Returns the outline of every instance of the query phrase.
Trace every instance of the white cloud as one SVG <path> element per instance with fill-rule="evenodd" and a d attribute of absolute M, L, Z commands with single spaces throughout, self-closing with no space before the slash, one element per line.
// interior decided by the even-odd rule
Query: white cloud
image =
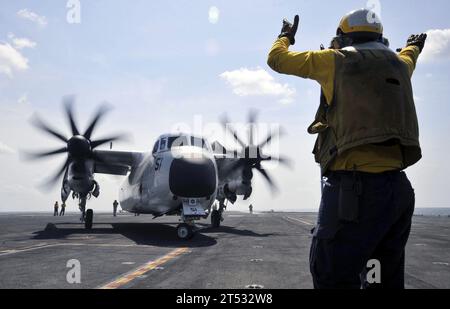
<path fill-rule="evenodd" d="M 25 38 L 17 38 L 13 33 L 9 33 L 8 36 L 8 37 L 11 41 L 13 45 L 16 49 L 30 48 L 34 48 L 37 45 L 36 42 L 29 40 L 31 39 Z"/>
<path fill-rule="evenodd" d="M 220 16 L 220 12 L 218 8 L 214 6 L 213 6 L 209 8 L 208 15 L 208 19 L 211 24 L 217 24 L 219 20 Z"/>
<path fill-rule="evenodd" d="M 41 26 L 46 26 L 47 24 L 47 20 L 45 16 L 41 16 L 36 13 L 31 11 L 28 9 L 22 9 L 17 12 L 17 16 L 19 16 L 19 17 L 33 22 L 36 23 Z"/>
<path fill-rule="evenodd" d="M 296 92 L 296 90 L 287 84 L 277 83 L 273 77 L 265 70 L 259 67 L 253 70 L 246 68 L 241 68 L 237 70 L 225 72 L 219 75 L 232 87 L 234 93 L 239 96 L 269 96 L 278 97 L 278 101 L 283 104 L 287 104 L 291 103 Z"/>
<path fill-rule="evenodd" d="M 423 51 L 420 58 L 423 61 L 425 61 L 450 60 L 450 29 L 436 29 L 427 31 L 428 37 Z"/>
<path fill-rule="evenodd" d="M 14 154 L 17 152 L 14 149 L 5 144 L 1 142 L 0 143 L 0 155 L 5 154 Z"/>
<path fill-rule="evenodd" d="M 11 78 L 14 71 L 23 71 L 29 69 L 28 63 L 28 59 L 21 54 L 21 53 L 8 43 L 0 43 L 0 72 L 7 75 Z"/>

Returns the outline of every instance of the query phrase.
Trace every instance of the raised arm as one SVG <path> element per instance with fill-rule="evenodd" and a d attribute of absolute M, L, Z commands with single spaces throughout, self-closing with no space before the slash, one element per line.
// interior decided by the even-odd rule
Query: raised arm
<path fill-rule="evenodd" d="M 412 77 L 414 71 L 416 67 L 417 61 L 424 47 L 428 35 L 424 33 L 419 35 L 411 35 L 408 39 L 406 47 L 399 52 L 399 56 L 402 61 L 408 65 L 410 76 Z"/>
<path fill-rule="evenodd" d="M 275 41 L 269 53 L 267 64 L 275 71 L 282 74 L 292 75 L 317 81 L 321 85 L 328 102 L 331 102 L 333 90 L 333 84 L 335 69 L 335 57 L 337 52 L 331 49 L 320 51 L 293 52 L 289 50 L 290 43 L 288 37 L 282 37 Z"/>

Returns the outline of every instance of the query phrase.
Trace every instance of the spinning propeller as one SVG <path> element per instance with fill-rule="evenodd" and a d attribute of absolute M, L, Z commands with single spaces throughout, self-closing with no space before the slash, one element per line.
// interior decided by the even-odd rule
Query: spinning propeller
<path fill-rule="evenodd" d="M 238 154 L 238 160 L 229 166 L 224 171 L 225 175 L 228 175 L 238 170 L 242 169 L 244 181 L 250 182 L 253 177 L 253 169 L 258 171 L 266 180 L 273 191 L 277 191 L 277 187 L 268 172 L 261 165 L 262 162 L 275 161 L 285 165 L 290 165 L 290 161 L 283 157 L 275 157 L 264 155 L 262 149 L 273 140 L 276 136 L 274 133 L 270 132 L 264 140 L 258 144 L 255 144 L 255 131 L 257 115 L 257 111 L 251 111 L 248 118 L 248 122 L 250 126 L 249 135 L 249 144 L 244 143 L 237 133 L 237 132 L 231 125 L 226 116 L 222 118 L 222 124 L 229 133 L 233 136 L 235 141 L 243 148 Z M 283 134 L 283 133 L 280 129 L 279 136 Z"/>
<path fill-rule="evenodd" d="M 39 159 L 61 154 L 67 153 L 67 157 L 64 163 L 57 171 L 44 185 L 46 187 L 50 187 L 54 185 L 62 175 L 66 173 L 71 162 L 76 161 L 91 160 L 102 161 L 95 156 L 94 149 L 105 144 L 118 140 L 122 140 L 124 136 L 120 135 L 98 140 L 92 140 L 92 135 L 98 124 L 110 109 L 107 105 L 101 105 L 84 134 L 81 134 L 75 121 L 73 113 L 74 97 L 69 97 L 64 100 L 64 107 L 67 119 L 70 125 L 72 137 L 68 138 L 52 128 L 36 115 L 32 118 L 32 123 L 35 127 L 61 141 L 66 145 L 58 149 L 37 153 L 28 153 L 27 156 L 30 159 Z"/>

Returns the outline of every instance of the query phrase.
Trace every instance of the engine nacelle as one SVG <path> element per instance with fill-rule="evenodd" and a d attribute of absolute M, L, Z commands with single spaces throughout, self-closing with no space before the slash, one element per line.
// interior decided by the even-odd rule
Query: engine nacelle
<path fill-rule="evenodd" d="M 228 183 L 224 186 L 223 191 L 225 196 L 229 201 L 233 203 L 237 200 L 237 196 L 244 196 L 244 200 L 246 200 L 251 196 L 252 192 L 252 187 L 250 182 L 242 181 L 238 180 L 236 181 L 232 181 Z"/>
<path fill-rule="evenodd" d="M 228 200 L 233 204 L 237 201 L 237 197 L 236 193 L 230 190 L 228 184 L 226 184 L 223 188 L 223 192 L 226 199 Z"/>
<path fill-rule="evenodd" d="M 69 165 L 67 181 L 68 185 L 72 191 L 83 194 L 87 194 L 94 190 L 95 190 L 96 184 L 94 177 L 94 161 L 90 159 L 88 160 L 80 160 L 74 161 Z"/>

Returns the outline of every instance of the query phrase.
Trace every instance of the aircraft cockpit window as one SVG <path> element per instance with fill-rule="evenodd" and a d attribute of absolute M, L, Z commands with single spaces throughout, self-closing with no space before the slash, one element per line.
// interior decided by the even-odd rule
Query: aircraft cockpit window
<path fill-rule="evenodd" d="M 162 152 L 170 150 L 175 147 L 192 146 L 196 147 L 200 147 L 209 151 L 209 147 L 207 143 L 203 138 L 199 138 L 187 135 L 181 135 L 179 136 L 175 136 L 163 137 L 158 140 L 154 146 L 153 153 L 158 152 Z"/>
<path fill-rule="evenodd" d="M 158 139 L 154 145 L 152 152 L 154 154 L 158 151 L 159 141 Z"/>
<path fill-rule="evenodd" d="M 169 137 L 168 142 L 168 149 L 172 149 L 172 147 L 177 147 L 188 146 L 188 140 L 186 136 L 172 136 L 174 137 Z"/>
<path fill-rule="evenodd" d="M 160 140 L 159 147 L 159 151 L 165 151 L 167 148 L 167 138 L 163 138 Z"/>
<path fill-rule="evenodd" d="M 196 147 L 205 148 L 203 149 L 208 149 L 206 142 L 203 138 L 200 138 L 191 136 L 191 145 Z"/>

